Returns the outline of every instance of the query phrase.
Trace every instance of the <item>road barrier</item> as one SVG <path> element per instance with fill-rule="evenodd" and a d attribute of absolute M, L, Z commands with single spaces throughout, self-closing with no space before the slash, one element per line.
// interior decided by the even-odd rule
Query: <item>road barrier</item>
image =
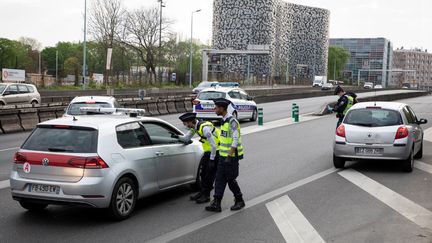
<path fill-rule="evenodd" d="M 25 130 L 31 130 L 39 123 L 39 119 L 38 115 L 37 110 L 36 108 L 28 108 L 24 109 L 20 109 L 18 114 L 21 125 L 21 127 Z"/>
<path fill-rule="evenodd" d="M 0 123 L 1 129 L 3 133 L 10 133 L 14 132 L 23 131 L 23 129 L 20 124 L 21 124 L 20 119 L 18 115 L 19 110 L 15 109 L 3 109 L 1 110 L 0 111 L 0 118 L 1 116 Z"/>
<path fill-rule="evenodd" d="M 57 118 L 56 113 L 56 107 L 42 107 L 38 109 L 38 114 L 39 122 L 43 122 L 48 120 L 55 119 Z"/>
<path fill-rule="evenodd" d="M 153 101 L 148 103 L 148 110 L 146 110 L 151 116 L 155 116 L 160 115 L 159 111 L 158 110 L 157 101 Z"/>
<path fill-rule="evenodd" d="M 263 108 L 258 108 L 258 124 L 259 126 L 263 126 L 264 121 L 263 116 Z"/>
<path fill-rule="evenodd" d="M 173 99 L 168 99 L 170 100 L 166 100 L 167 107 L 168 111 L 170 114 L 174 114 L 178 112 L 177 111 L 175 104 L 175 100 Z"/>
<path fill-rule="evenodd" d="M 186 110 L 184 100 L 176 100 L 175 102 L 175 106 L 178 113 L 182 113 L 186 112 Z"/>
<path fill-rule="evenodd" d="M 161 115 L 164 115 L 169 114 L 167 107 L 167 103 L 166 102 L 162 100 L 163 101 L 158 101 L 157 104 L 158 110 Z"/>

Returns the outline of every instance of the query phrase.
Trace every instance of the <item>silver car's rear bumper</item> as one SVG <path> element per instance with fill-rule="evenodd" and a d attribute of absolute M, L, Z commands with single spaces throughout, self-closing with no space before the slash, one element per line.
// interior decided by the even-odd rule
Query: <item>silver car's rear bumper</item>
<path fill-rule="evenodd" d="M 29 199 L 35 201 L 45 202 L 51 204 L 85 204 L 93 207 L 104 208 L 108 207 L 111 199 L 111 188 L 112 182 L 107 182 L 105 177 L 83 177 L 79 182 L 62 182 L 28 179 L 20 177 L 16 171 L 12 171 L 10 178 L 10 185 L 12 196 L 15 200 L 24 200 Z M 29 192 L 29 184 L 38 184 L 59 186 L 60 190 L 59 194 L 52 194 Z"/>
<path fill-rule="evenodd" d="M 411 151 L 411 146 L 405 145 L 384 144 L 370 145 L 363 144 L 343 143 L 345 144 L 339 143 L 334 143 L 334 156 L 339 157 L 350 159 L 354 159 L 377 160 L 402 160 L 407 159 Z M 356 147 L 369 148 L 383 148 L 383 155 L 370 155 L 356 154 L 355 149 Z"/>

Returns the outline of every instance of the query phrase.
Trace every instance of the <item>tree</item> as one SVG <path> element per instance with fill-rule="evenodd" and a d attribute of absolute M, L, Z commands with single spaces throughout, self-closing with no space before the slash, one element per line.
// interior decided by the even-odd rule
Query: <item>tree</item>
<path fill-rule="evenodd" d="M 328 63 L 328 78 L 331 79 L 340 79 L 341 75 L 341 74 L 343 70 L 347 64 L 350 58 L 350 52 L 345 49 L 341 47 L 335 46 L 330 46 L 329 48 Z"/>
<path fill-rule="evenodd" d="M 42 47 L 42 44 L 40 42 L 33 38 L 27 37 L 20 37 L 18 41 L 24 45 L 29 46 L 30 46 L 31 50 L 34 51 L 41 51 Z"/>
<path fill-rule="evenodd" d="M 31 49 L 30 47 L 23 44 L 17 41 L 11 40 L 4 38 L 0 38 L 0 68 L 9 68 L 22 69 L 26 69 L 27 66 L 31 65 L 32 61 L 28 54 Z"/>
<path fill-rule="evenodd" d="M 81 67 L 81 64 L 77 57 L 70 57 L 66 59 L 64 63 L 64 66 L 66 73 L 75 75 L 75 86 L 79 86 L 79 75 Z"/>

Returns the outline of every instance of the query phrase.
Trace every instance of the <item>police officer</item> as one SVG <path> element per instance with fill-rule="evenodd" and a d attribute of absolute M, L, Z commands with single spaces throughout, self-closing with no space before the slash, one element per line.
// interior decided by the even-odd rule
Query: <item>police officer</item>
<path fill-rule="evenodd" d="M 196 113 L 186 113 L 179 117 L 179 118 L 183 123 L 189 130 L 185 136 L 180 136 L 179 138 L 182 142 L 186 142 L 190 141 L 192 137 L 196 134 L 200 135 L 200 140 L 204 153 L 203 157 L 201 159 L 200 164 L 201 168 L 199 176 L 200 176 L 200 181 L 201 191 L 189 198 L 199 204 L 206 203 L 210 201 L 210 193 L 213 188 L 214 181 L 216 175 L 217 163 L 219 159 L 219 154 L 218 150 L 219 142 L 218 138 L 220 130 L 214 127 L 212 123 L 208 121 L 198 121 L 196 118 Z"/>
<path fill-rule="evenodd" d="M 239 160 L 243 158 L 243 148 L 241 140 L 240 127 L 239 123 L 227 110 L 227 109 L 231 102 L 226 99 L 216 99 L 214 102 L 216 106 L 215 111 L 217 115 L 223 117 L 219 139 L 220 143 L 219 149 L 220 159 L 216 174 L 214 199 L 210 205 L 205 208 L 208 211 L 221 212 L 221 203 L 227 183 L 234 196 L 236 202 L 230 209 L 234 211 L 242 209 L 245 205 L 241 190 L 236 180 L 239 174 Z"/>
<path fill-rule="evenodd" d="M 338 118 L 337 127 L 339 127 L 343 120 L 347 112 L 354 104 L 354 98 L 346 93 L 339 85 L 335 89 L 334 94 L 339 96 L 339 98 L 336 104 L 333 109 L 334 112 L 336 112 L 336 117 Z"/>

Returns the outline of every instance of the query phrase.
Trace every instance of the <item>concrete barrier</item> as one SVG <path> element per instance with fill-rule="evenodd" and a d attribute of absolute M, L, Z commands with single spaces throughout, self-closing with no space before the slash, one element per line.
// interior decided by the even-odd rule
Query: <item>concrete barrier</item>
<path fill-rule="evenodd" d="M 158 110 L 157 102 L 155 101 L 151 101 L 153 102 L 149 102 L 148 105 L 148 114 L 150 114 L 152 116 L 156 116 L 160 114 Z"/>
<path fill-rule="evenodd" d="M 21 124 L 18 114 L 18 110 L 14 109 L 7 109 L 9 110 L 3 109 L 5 110 L 0 110 L 0 118 L 1 116 L 0 122 L 0 126 L 3 133 L 11 133 L 16 132 L 23 131 L 23 127 L 22 129 Z"/>
<path fill-rule="evenodd" d="M 39 122 L 43 122 L 49 120 L 55 119 L 57 118 L 56 113 L 56 107 L 46 107 L 42 108 L 39 108 L 38 111 Z"/>
<path fill-rule="evenodd" d="M 67 107 L 56 107 L 55 110 L 56 118 L 61 118 L 65 112 L 65 108 Z"/>
<path fill-rule="evenodd" d="M 166 99 L 167 109 L 170 114 L 174 114 L 178 112 L 177 111 L 175 104 L 175 100 L 173 99 L 168 99 L 167 101 Z"/>
<path fill-rule="evenodd" d="M 148 101 L 139 101 L 136 103 L 136 107 L 139 109 L 145 109 L 146 113 L 148 113 Z"/>
<path fill-rule="evenodd" d="M 158 110 L 161 115 L 164 115 L 169 114 L 167 107 L 166 100 L 158 100 L 157 104 Z"/>
<path fill-rule="evenodd" d="M 135 108 L 133 109 L 137 108 L 137 105 L 135 101 L 130 101 L 128 102 L 122 102 L 121 105 L 125 108 Z"/>
<path fill-rule="evenodd" d="M 185 103 L 185 108 L 186 112 L 191 112 L 193 111 L 192 100 L 189 98 L 185 98 L 184 105 Z"/>
<path fill-rule="evenodd" d="M 35 108 L 29 108 L 25 109 L 20 109 L 18 114 L 20 119 L 21 127 L 25 130 L 31 130 L 36 127 L 36 126 L 39 122 L 39 118 L 38 116 L 37 109 Z"/>
<path fill-rule="evenodd" d="M 178 113 L 182 113 L 186 112 L 185 103 L 184 104 L 184 99 L 181 100 L 177 99 L 175 101 L 175 106 Z"/>

